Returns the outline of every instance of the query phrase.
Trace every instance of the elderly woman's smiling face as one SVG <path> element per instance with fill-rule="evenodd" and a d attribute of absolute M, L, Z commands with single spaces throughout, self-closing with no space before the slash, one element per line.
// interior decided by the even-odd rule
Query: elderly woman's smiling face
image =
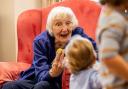
<path fill-rule="evenodd" d="M 69 15 L 62 13 L 56 16 L 55 17 L 52 22 L 52 31 L 55 38 L 56 43 L 57 42 L 64 43 L 68 42 L 68 41 L 71 37 L 72 32 L 73 28 L 72 17 Z"/>

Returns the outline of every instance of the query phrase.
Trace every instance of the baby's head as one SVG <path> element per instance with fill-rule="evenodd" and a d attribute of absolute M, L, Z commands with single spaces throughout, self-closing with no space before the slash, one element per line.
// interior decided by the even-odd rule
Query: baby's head
<path fill-rule="evenodd" d="M 96 59 L 96 56 L 92 45 L 90 41 L 89 40 L 78 35 L 73 37 L 72 37 L 68 45 L 66 46 L 65 51 L 65 57 L 66 65 L 65 65 L 69 70 L 71 73 L 76 73 L 80 71 L 88 68 L 92 66 L 94 63 Z"/>

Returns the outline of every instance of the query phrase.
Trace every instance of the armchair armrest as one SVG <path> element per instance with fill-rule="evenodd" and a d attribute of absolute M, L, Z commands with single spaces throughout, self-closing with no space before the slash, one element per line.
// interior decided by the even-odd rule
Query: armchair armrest
<path fill-rule="evenodd" d="M 0 62 L 0 85 L 4 83 L 5 82 L 14 80 L 18 79 L 20 72 L 25 70 L 30 67 L 30 64 L 26 63 L 22 63 L 18 62 L 19 63 L 13 62 Z"/>

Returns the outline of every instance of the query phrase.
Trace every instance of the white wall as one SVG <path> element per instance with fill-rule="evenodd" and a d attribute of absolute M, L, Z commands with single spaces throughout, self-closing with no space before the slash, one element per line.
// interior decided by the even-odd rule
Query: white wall
<path fill-rule="evenodd" d="M 0 0 L 0 7 L 1 5 L 0 12 L 0 61 L 12 61 L 15 57 L 15 48 L 16 50 L 15 46 L 16 48 L 15 43 L 15 37 L 14 26 L 15 28 L 14 23 L 14 1 L 12 0 Z"/>
<path fill-rule="evenodd" d="M 14 0 L 15 2 L 15 14 L 17 18 L 17 14 L 18 15 L 25 10 L 30 9 L 37 8 L 41 8 L 42 6 L 42 0 Z"/>
<path fill-rule="evenodd" d="M 99 2 L 99 0 L 91 0 L 94 1 Z"/>
<path fill-rule="evenodd" d="M 17 58 L 17 52 L 18 50 L 17 47 L 18 49 L 17 44 L 17 31 L 16 33 L 17 29 L 16 27 L 17 23 L 17 19 L 19 15 L 20 14 L 24 11 L 29 9 L 40 8 L 42 7 L 42 0 L 14 0 L 15 2 L 15 34 L 16 32 L 15 36 L 16 40 L 15 39 L 16 47 L 16 53 L 15 57 Z"/>
<path fill-rule="evenodd" d="M 37 8 L 41 8 L 42 0 L 0 0 L 0 7 L 1 5 L 0 12 L 0 61 L 16 61 L 17 51 L 17 39 L 16 34 L 17 36 L 16 32 L 17 34 L 16 29 L 16 23 L 18 15 L 23 11 L 28 9 Z"/>

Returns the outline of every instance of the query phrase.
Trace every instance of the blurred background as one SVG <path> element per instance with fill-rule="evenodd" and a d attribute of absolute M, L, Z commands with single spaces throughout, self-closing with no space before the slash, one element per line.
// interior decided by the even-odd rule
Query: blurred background
<path fill-rule="evenodd" d="M 25 10 L 29 9 L 40 8 L 46 7 L 57 2 L 65 1 L 63 0 L 0 0 L 0 7 L 1 5 L 0 12 L 0 61 L 16 61 L 17 55 L 17 35 L 16 28 L 17 18 L 19 14 Z M 96 1 L 98 0 L 93 0 Z"/>

